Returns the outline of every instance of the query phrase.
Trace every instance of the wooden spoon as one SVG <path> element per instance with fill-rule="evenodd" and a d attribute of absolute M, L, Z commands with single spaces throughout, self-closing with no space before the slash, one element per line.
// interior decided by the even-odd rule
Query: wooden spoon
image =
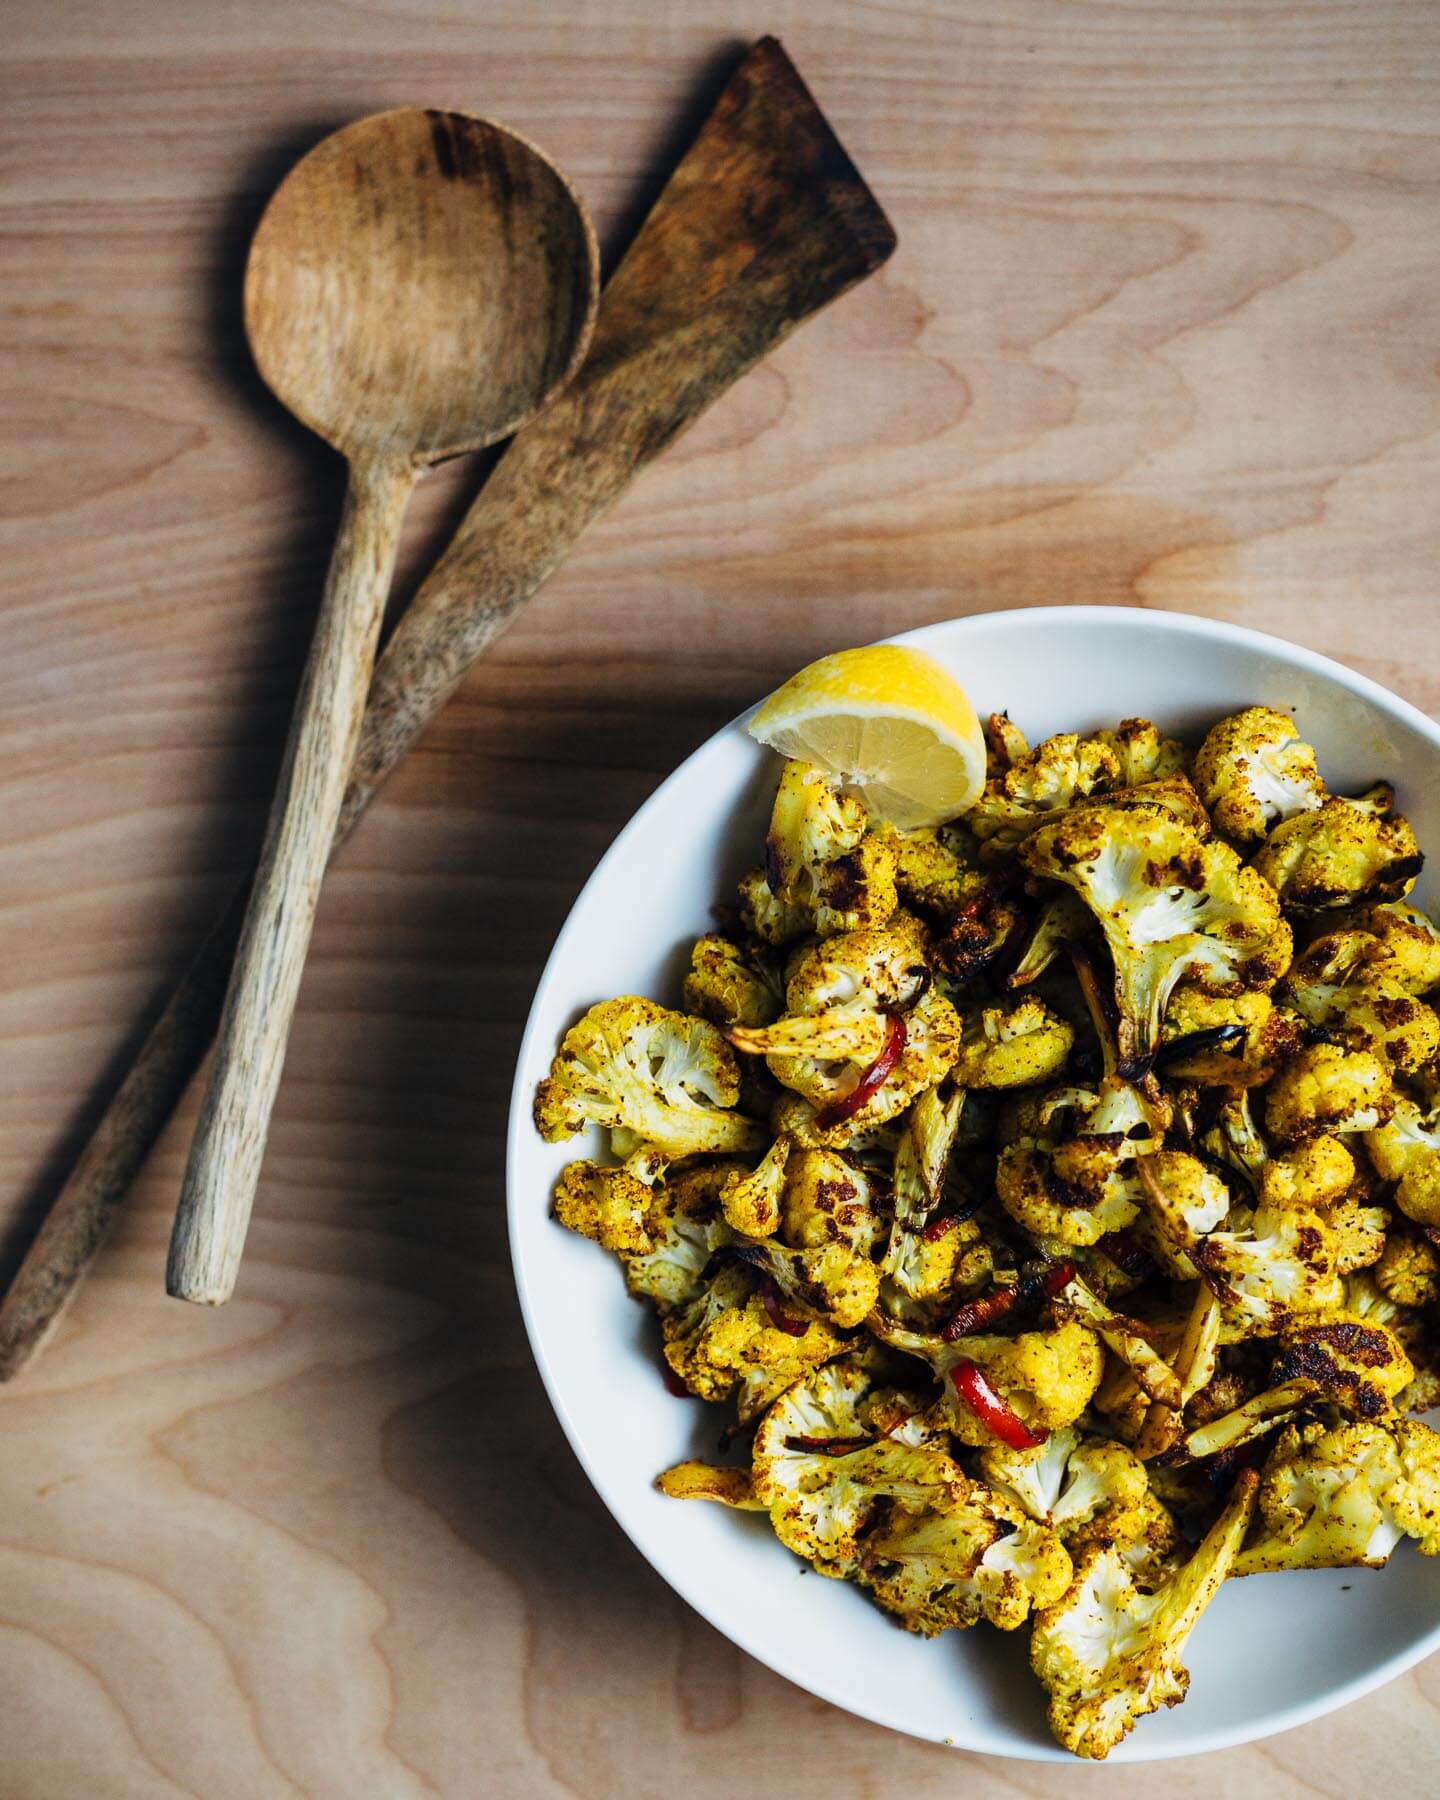
<path fill-rule="evenodd" d="M 508 437 L 557 393 L 584 357 L 598 298 L 598 249 L 583 204 L 554 165 L 524 139 L 469 114 L 406 108 L 369 117 L 328 137 L 299 163 L 274 195 L 257 229 L 245 276 L 245 317 L 250 344 L 262 376 L 288 408 L 349 460 L 350 476 L 340 529 L 223 1012 L 218 1046 L 184 1180 L 169 1256 L 167 1291 L 191 1302 L 221 1305 L 233 1292 L 319 892 L 359 731 L 404 511 L 416 477 L 428 464 Z"/>

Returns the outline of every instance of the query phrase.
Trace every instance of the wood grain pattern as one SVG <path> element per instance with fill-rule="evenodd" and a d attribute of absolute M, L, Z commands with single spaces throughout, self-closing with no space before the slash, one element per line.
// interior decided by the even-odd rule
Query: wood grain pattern
<path fill-rule="evenodd" d="M 1101 1772 L 1006 1765 L 907 1742 L 815 1703 L 734 1651 L 676 1601 L 616 1532 L 576 1469 L 532 1372 L 509 1282 L 499 1197 L 503 1112 L 520 1024 L 549 941 L 599 851 L 674 760 L 795 664 L 824 648 L 983 606 L 1090 599 L 1218 613 L 1307 641 L 1437 711 L 1440 165 L 1434 93 L 1440 14 L 1396 0 L 1170 6 L 1011 0 L 961 7 L 775 1 L 762 23 L 779 31 L 900 230 L 894 263 L 748 377 L 627 497 L 465 685 L 326 886 L 238 1300 L 220 1314 L 176 1308 L 159 1293 L 165 1240 L 193 1114 L 163 1139 L 124 1223 L 32 1381 L 0 1393 L 0 1675 L 6 1800 L 78 1795 L 724 1795 L 768 1757 L 794 1795 L 1126 1796 L 1428 1794 L 1440 1724 L 1436 1662 L 1335 1716 L 1260 1746 L 1154 1769 Z M 8 578 L 0 615 L 0 831 L 3 1243 L 13 1263 L 145 1010 L 169 985 L 257 845 L 340 489 L 247 370 L 233 296 L 259 205 L 297 154 L 340 120 L 393 103 L 455 103 L 494 113 L 541 141 L 573 172 L 609 242 L 643 209 L 756 18 L 732 3 L 528 0 L 100 4 L 16 0 L 5 16 L 3 398 L 12 429 L 0 445 L 0 519 Z M 468 501 L 474 472 L 456 464 L 421 488 L 401 558 L 411 585 Z"/>
<path fill-rule="evenodd" d="M 578 365 L 589 339 L 598 293 L 598 247 L 582 203 L 558 170 L 529 143 L 486 120 L 451 111 L 411 107 L 374 114 L 327 137 L 290 172 L 265 210 L 247 260 L 244 301 L 247 337 L 258 368 L 277 397 L 348 460 L 346 498 L 220 1022 L 215 1052 L 190 1150 L 167 1261 L 167 1293 L 196 1304 L 224 1304 L 237 1278 L 320 891 L 357 745 L 407 504 L 419 472 L 441 459 L 496 443 L 535 416 Z"/>

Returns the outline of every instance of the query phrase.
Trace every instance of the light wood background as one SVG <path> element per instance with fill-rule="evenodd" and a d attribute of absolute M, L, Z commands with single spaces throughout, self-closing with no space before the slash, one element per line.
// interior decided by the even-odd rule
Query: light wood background
<path fill-rule="evenodd" d="M 540 1393 L 512 1294 L 501 1213 L 501 1141 L 511 1063 L 537 969 L 583 877 L 637 802 L 710 729 L 813 653 L 961 611 L 1048 601 L 1106 601 L 1242 618 L 1354 663 L 1434 712 L 1440 546 L 1440 8 L 1401 1 L 1027 0 L 774 0 L 758 13 L 731 0 L 6 0 L 0 128 L 0 913 L 0 1260 L 10 1269 L 127 1047 L 256 844 L 339 503 L 341 466 L 259 390 L 238 329 L 242 253 L 262 200 L 295 155 L 340 121 L 404 101 L 486 110 L 537 138 L 574 174 L 612 247 L 639 215 L 743 39 L 777 29 L 894 218 L 902 246 L 887 271 L 802 332 L 664 459 L 528 610 L 379 805 L 327 888 L 238 1298 L 218 1314 L 164 1300 L 162 1260 L 191 1120 L 167 1136 L 97 1274 L 41 1364 L 0 1399 L 0 1798 L 345 1796 L 976 1795 L 1434 1795 L 1440 1662 L 1320 1724 L 1233 1754 L 1111 1775 L 983 1761 L 900 1739 L 814 1702 L 733 1650 L 661 1586 L 591 1495 Z M 458 464 L 427 481 L 407 539 L 405 593 L 478 476 Z"/>

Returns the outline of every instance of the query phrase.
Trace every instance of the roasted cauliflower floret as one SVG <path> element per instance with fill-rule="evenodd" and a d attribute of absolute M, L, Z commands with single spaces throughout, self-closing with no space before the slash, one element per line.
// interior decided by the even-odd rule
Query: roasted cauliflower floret
<path fill-rule="evenodd" d="M 762 1243 L 746 1242 L 735 1247 L 734 1255 L 773 1284 L 788 1309 L 798 1312 L 801 1317 L 819 1317 L 844 1330 L 860 1325 L 876 1303 L 879 1284 L 879 1271 L 867 1255 L 839 1242 L 815 1248 L 794 1249 L 772 1242 Z"/>
<path fill-rule="evenodd" d="M 1260 1487 L 1256 1529 L 1234 1563 L 1233 1574 L 1242 1575 L 1281 1569 L 1383 1566 L 1402 1536 L 1415 1537 L 1424 1554 L 1440 1554 L 1440 1437 L 1419 1421 L 1374 1422 L 1355 1420 L 1331 1427 L 1321 1423 L 1285 1426 L 1267 1460 Z"/>
<path fill-rule="evenodd" d="M 1005 1406 L 1035 1434 L 1075 1424 L 1096 1391 L 1104 1368 L 1104 1350 L 1096 1333 L 1072 1320 L 1053 1328 L 1023 1331 L 1012 1337 L 984 1334 L 946 1342 L 940 1337 L 920 1334 L 877 1320 L 872 1327 L 884 1343 L 925 1360 L 944 1381 L 952 1433 L 962 1443 L 980 1449 L 1000 1441 L 963 1399 L 951 1376 L 960 1363 L 976 1363 Z"/>
<path fill-rule="evenodd" d="M 957 1463 L 925 1433 L 904 1430 L 877 1438 L 862 1415 L 861 1404 L 871 1389 L 871 1379 L 857 1359 L 847 1358 L 826 1365 L 799 1382 L 770 1406 L 756 1431 L 753 1450 L 754 1494 L 768 1510 L 779 1540 L 823 1574 L 835 1577 L 851 1576 L 859 1567 L 862 1535 L 883 1500 L 893 1513 L 919 1513 L 938 1505 L 963 1502 L 971 1487 Z"/>
<path fill-rule="evenodd" d="M 632 1294 L 652 1299 L 662 1309 L 687 1303 L 703 1294 L 705 1274 L 717 1250 L 731 1241 L 732 1234 L 723 1217 L 719 1196 L 726 1181 L 737 1171 L 743 1172 L 743 1164 L 726 1162 L 702 1165 L 670 1177 L 663 1185 L 647 1190 L 648 1201 L 643 1220 L 648 1243 L 641 1249 L 620 1252 L 627 1285 Z"/>
<path fill-rule="evenodd" d="M 1405 898 L 1424 862 L 1409 822 L 1394 813 L 1394 789 L 1382 782 L 1357 799 L 1330 796 L 1318 810 L 1304 812 L 1276 826 L 1254 857 L 1253 868 L 1277 891 L 1286 907 L 1308 912 Z"/>
<path fill-rule="evenodd" d="M 1014 1630 L 1024 1624 L 1034 1610 L 1052 1603 L 1066 1588 L 1072 1575 L 1072 1562 L 1059 1537 L 977 1485 L 964 1500 L 916 1515 L 900 1510 L 873 1531 L 866 1541 L 861 1579 L 881 1606 L 896 1615 L 907 1629 L 929 1637 L 951 1628 L 966 1629 L 984 1619 L 1001 1630 Z"/>
<path fill-rule="evenodd" d="M 1390 1116 L 1365 1133 L 1366 1152 L 1381 1178 L 1395 1182 L 1394 1203 L 1407 1218 L 1424 1226 L 1440 1227 L 1440 1109 L 1423 1110 L 1406 1096 L 1398 1096 Z"/>
<path fill-rule="evenodd" d="M 1300 1213 L 1263 1205 L 1254 1210 L 1233 1208 L 1225 1229 L 1212 1231 L 1190 1248 L 1190 1256 L 1223 1304 L 1223 1337 L 1228 1341 L 1255 1335 L 1273 1335 L 1292 1315 L 1337 1305 L 1343 1291 L 1338 1271 L 1338 1248 L 1331 1225 L 1320 1214 Z"/>
<path fill-rule="evenodd" d="M 1435 1011 L 1365 960 L 1366 945 L 1375 941 L 1357 930 L 1330 933 L 1314 940 L 1295 961 L 1282 987 L 1283 1000 L 1300 1018 L 1351 1048 L 1371 1050 L 1401 1072 L 1415 1073 L 1440 1054 L 1440 1020 Z"/>
<path fill-rule="evenodd" d="M 1290 960 L 1290 938 L 1273 891 L 1223 843 L 1206 841 L 1160 806 L 1138 804 L 1122 808 L 1099 802 L 1079 807 L 1028 835 L 1019 853 L 1030 873 L 1067 884 L 1079 894 L 1102 926 L 1114 964 L 1122 1074 L 1146 1067 L 1160 1041 L 1160 1023 L 1173 989 L 1183 976 L 1203 987 L 1267 988 L 1283 973 Z"/>
<path fill-rule="evenodd" d="M 726 1178 L 720 1192 L 720 1205 L 726 1221 L 736 1232 L 762 1239 L 771 1237 L 778 1229 L 791 1145 L 789 1137 L 780 1136 L 752 1171 L 732 1171 Z"/>
<path fill-rule="evenodd" d="M 1181 983 L 1172 996 L 1163 1019 L 1159 1064 L 1166 1079 L 1230 1087 L 1260 1085 L 1284 1059 L 1294 1054 L 1302 1042 L 1302 1024 L 1289 1010 L 1276 1006 L 1270 994 L 1261 990 L 1219 995 Z"/>
<path fill-rule="evenodd" d="M 896 868 L 896 883 L 902 901 L 932 914 L 949 915 L 977 895 L 987 880 L 975 861 L 975 843 L 963 827 L 951 826 L 890 833 Z"/>
<path fill-rule="evenodd" d="M 1320 808 L 1327 795 L 1313 748 L 1302 740 L 1290 716 L 1269 707 L 1255 705 L 1220 721 L 1209 731 L 1195 759 L 1192 779 L 1218 830 L 1240 845 L 1261 842 L 1275 823 Z"/>
<path fill-rule="evenodd" d="M 753 1275 L 740 1263 L 729 1262 L 705 1285 L 697 1297 L 663 1314 L 661 1323 L 665 1361 L 689 1392 L 702 1399 L 719 1402 L 734 1397 L 742 1421 L 753 1417 L 808 1370 L 837 1356 L 845 1347 L 845 1339 L 828 1323 L 791 1318 L 757 1292 Z"/>
<path fill-rule="evenodd" d="M 1363 952 L 1364 965 L 1374 978 L 1391 982 L 1411 995 L 1422 996 L 1440 985 L 1440 928 L 1423 912 L 1403 901 L 1365 906 L 1344 915 L 1340 922 L 1345 929 L 1361 931 L 1369 940 Z"/>
<path fill-rule="evenodd" d="M 989 781 L 965 820 L 988 857 L 1007 853 L 1051 814 L 1063 811 L 1090 794 L 1121 785 L 1121 756 L 1110 745 L 1065 732 L 1048 738 L 1032 751 L 1027 751 Z"/>
<path fill-rule="evenodd" d="M 1031 1666 L 1051 1696 L 1048 1719 L 1053 1733 L 1068 1750 L 1090 1759 L 1103 1760 L 1140 1717 L 1183 1699 L 1190 1679 L 1181 1659 L 1190 1633 L 1228 1575 L 1254 1512 L 1255 1476 L 1241 1476 L 1229 1504 L 1184 1567 L 1152 1593 L 1141 1592 L 1116 1545 L 1094 1544 L 1080 1552 L 1071 1586 L 1056 1604 L 1038 1614 L 1031 1644 Z"/>
<path fill-rule="evenodd" d="M 644 998 L 629 996 L 597 1004 L 566 1033 L 549 1075 L 536 1089 L 535 1120 L 542 1137 L 551 1143 L 575 1135 L 589 1125 L 626 1128 L 672 1156 L 759 1149 L 767 1139 L 761 1125 L 730 1110 L 739 1098 L 740 1076 L 734 1054 L 714 1025 L 667 1010 Z"/>
<path fill-rule="evenodd" d="M 1034 1085 L 1052 1078 L 1062 1070 L 1074 1041 L 1074 1028 L 1040 1000 L 1028 998 L 1002 1006 L 985 1006 L 966 1017 L 960 1053 L 952 1071 L 952 1079 L 961 1087 L 994 1089 Z"/>
<path fill-rule="evenodd" d="M 797 1248 L 816 1247 L 839 1242 L 868 1255 L 880 1241 L 885 1226 L 877 1210 L 875 1184 L 864 1166 L 848 1160 L 838 1152 L 822 1148 L 793 1151 L 788 1162 L 781 1211 L 780 1234 L 785 1242 Z"/>
<path fill-rule="evenodd" d="M 786 763 L 780 779 L 766 843 L 766 881 L 773 895 L 783 903 L 810 909 L 820 935 L 884 925 L 897 904 L 895 851 L 888 834 L 868 832 L 868 816 L 861 800 L 836 789 L 819 769 L 793 761 Z"/>
<path fill-rule="evenodd" d="M 1390 1117 L 1395 1103 L 1387 1065 L 1371 1050 L 1349 1050 L 1330 1043 L 1311 1044 L 1281 1068 L 1267 1089 L 1264 1108 L 1266 1130 L 1284 1145 L 1321 1134 L 1355 1131 L 1372 1132 Z"/>
<path fill-rule="evenodd" d="M 1176 740 L 1162 738 L 1154 723 L 1142 718 L 1127 718 L 1113 730 L 1099 730 L 1093 741 L 1115 753 L 1119 764 L 1117 786 L 1127 789 L 1170 779 L 1186 772 L 1189 758 L 1184 746 Z"/>
<path fill-rule="evenodd" d="M 1032 1451 L 993 1447 L 981 1452 L 979 1470 L 991 1488 L 1037 1522 L 1055 1530 L 1068 1545 L 1094 1538 L 1120 1543 L 1143 1534 L 1147 1524 L 1148 1479 L 1141 1461 L 1122 1445 L 1069 1428 L 1052 1431 L 1043 1444 Z"/>
<path fill-rule="evenodd" d="M 741 919 L 750 934 L 764 944 L 778 948 L 791 944 L 815 931 L 813 913 L 806 907 L 789 904 L 779 899 L 770 887 L 763 869 L 755 868 L 744 874 L 738 885 Z"/>
<path fill-rule="evenodd" d="M 1281 1155 L 1267 1158 L 1261 1168 L 1259 1190 L 1265 1204 L 1293 1210 L 1312 1210 L 1328 1208 L 1343 1199 L 1356 1179 L 1355 1159 L 1338 1138 L 1324 1134 L 1301 1142 Z"/>
<path fill-rule="evenodd" d="M 882 1265 L 892 1302 L 898 1294 L 908 1299 L 926 1298 L 948 1286 L 953 1275 L 955 1242 L 947 1246 L 942 1239 L 927 1240 L 925 1232 L 941 1201 L 949 1161 L 964 1103 L 964 1093 L 956 1092 L 943 1099 L 938 1086 L 921 1095 L 909 1112 L 898 1139 L 893 1168 L 891 1233 Z M 979 1236 L 974 1228 L 966 1236 Z"/>
<path fill-rule="evenodd" d="M 617 1253 L 644 1254 L 654 1247 L 646 1221 L 653 1197 L 650 1188 L 623 1169 L 607 1167 L 581 1159 L 565 1166 L 553 1192 L 554 1217 L 570 1230 L 593 1240 L 603 1248 Z"/>
<path fill-rule="evenodd" d="M 692 950 L 691 968 L 683 983 L 683 1001 L 687 1012 L 720 1025 L 764 1026 L 772 1021 L 781 1010 L 783 996 L 777 970 L 721 935 L 711 933 L 698 939 Z"/>
<path fill-rule="evenodd" d="M 1428 1307 L 1440 1300 L 1440 1258 L 1434 1246 L 1422 1237 L 1395 1233 L 1388 1238 L 1373 1266 L 1374 1284 L 1386 1298 L 1403 1307 Z"/>

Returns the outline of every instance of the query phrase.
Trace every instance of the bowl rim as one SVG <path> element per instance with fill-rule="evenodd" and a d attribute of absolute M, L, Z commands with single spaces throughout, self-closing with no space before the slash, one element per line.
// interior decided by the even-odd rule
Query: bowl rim
<path fill-rule="evenodd" d="M 521 1133 L 533 1127 L 525 1079 L 545 1002 L 563 951 L 592 892 L 612 862 L 622 860 L 668 792 L 716 742 L 741 729 L 760 703 L 758 699 L 707 737 L 662 780 L 625 823 L 581 887 L 552 946 L 532 996 L 513 1074 L 506 1132 L 506 1216 L 514 1281 L 530 1350 L 555 1415 L 590 1484 L 630 1542 L 667 1586 L 728 1640 L 785 1680 L 839 1709 L 890 1730 L 966 1752 L 1030 1762 L 1062 1762 L 1077 1767 L 1079 1760 L 1056 1744 L 1017 1742 L 991 1743 L 925 1734 L 835 1692 L 822 1676 L 798 1668 L 752 1633 L 723 1622 L 661 1563 L 627 1521 L 624 1505 L 588 1455 L 582 1430 L 565 1402 L 536 1318 L 515 1224 L 520 1206 L 534 1200 L 520 1194 L 517 1173 Z M 1208 616 L 1138 606 L 1085 604 L 996 609 L 937 620 L 875 642 L 921 645 L 935 633 L 1023 619 L 1029 629 L 1049 621 L 1135 628 L 1178 637 L 1209 639 L 1276 655 L 1363 698 L 1425 737 L 1440 756 L 1440 725 L 1418 707 L 1367 676 L 1286 637 Z M 1321 1718 L 1399 1677 L 1440 1647 L 1440 1619 L 1412 1644 L 1309 1699 L 1278 1708 L 1255 1722 L 1202 1732 L 1196 1741 L 1177 1745 L 1128 1740 L 1113 1765 L 1174 1760 L 1257 1742 Z"/>

